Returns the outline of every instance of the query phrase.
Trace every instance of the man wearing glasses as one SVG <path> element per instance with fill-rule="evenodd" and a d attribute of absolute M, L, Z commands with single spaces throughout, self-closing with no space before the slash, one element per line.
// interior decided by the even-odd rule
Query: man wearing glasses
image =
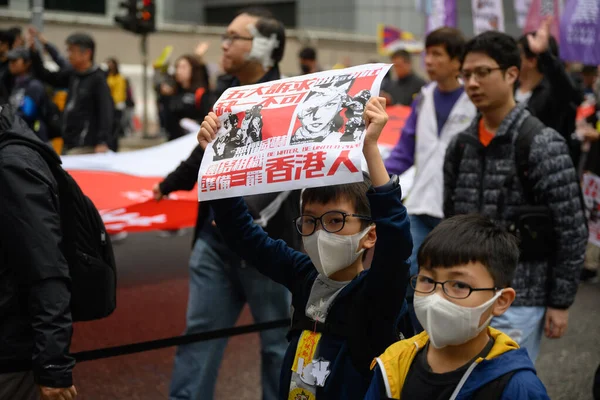
<path fill-rule="evenodd" d="M 517 295 L 512 307 L 506 313 L 492 321 L 492 325 L 510 336 L 527 350 L 533 362 L 537 357 L 543 332 L 550 338 L 561 338 L 566 331 L 568 320 L 568 309 L 574 301 L 587 243 L 587 231 L 577 175 L 565 141 L 556 131 L 545 126 L 531 115 L 524 104 L 515 104 L 514 85 L 518 78 L 521 58 L 516 40 L 505 34 L 497 32 L 486 32 L 474 38 L 467 44 L 462 63 L 461 72 L 467 94 L 481 114 L 466 131 L 455 137 L 448 147 L 444 167 L 444 210 L 446 218 L 459 214 L 478 213 L 494 220 L 520 238 L 520 259 L 512 283 Z"/>
<path fill-rule="evenodd" d="M 245 303 L 249 304 L 255 323 L 267 322 L 289 318 L 290 296 L 286 288 L 261 275 L 256 268 L 235 256 L 233 250 L 227 246 L 213 221 L 212 210 L 204 203 L 200 203 L 192 254 L 190 260 L 189 296 L 186 323 L 186 334 L 227 328 L 235 325 Z M 279 63 L 284 55 L 285 33 L 284 26 L 265 9 L 248 9 L 241 12 L 230 24 L 222 42 L 222 65 L 226 74 L 231 77 L 227 85 L 221 85 L 217 98 L 229 87 L 253 84 L 280 79 Z M 211 341 L 179 346 L 176 354 L 169 398 L 173 400 L 194 399 L 213 400 L 215 386 L 227 339 L 219 339 Z M 289 221 L 299 214 L 299 192 L 285 192 L 246 197 L 245 200 L 257 224 L 267 230 L 272 237 L 283 240 L 293 248 L 300 249 L 300 239 Z M 287 347 L 286 328 L 261 331 L 261 369 L 263 400 L 276 399 L 282 360 Z M 158 201 L 171 192 L 179 190 L 192 190 L 196 183 L 199 169 L 204 152 L 198 145 L 188 159 L 154 188 L 154 196 Z"/>

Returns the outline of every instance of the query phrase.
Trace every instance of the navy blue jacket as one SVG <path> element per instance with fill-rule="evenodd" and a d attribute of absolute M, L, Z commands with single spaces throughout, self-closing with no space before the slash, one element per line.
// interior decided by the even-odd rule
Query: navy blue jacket
<path fill-rule="evenodd" d="M 317 388 L 317 400 L 334 399 L 363 399 L 373 375 L 369 368 L 370 361 L 399 339 L 398 330 L 404 331 L 406 327 L 398 325 L 408 283 L 409 260 L 412 250 L 412 240 L 407 212 L 401 201 L 401 189 L 398 187 L 387 191 L 369 191 L 368 196 L 378 236 L 371 267 L 354 278 L 335 299 L 328 313 L 327 322 L 346 325 L 350 338 L 323 333 L 319 343 L 318 356 L 330 362 L 331 373 L 327 379 L 324 387 Z M 313 264 L 308 256 L 287 246 L 284 241 L 271 239 L 254 221 L 241 197 L 210 202 L 215 214 L 215 220 L 226 243 L 244 259 L 256 267 L 260 272 L 288 288 L 292 294 L 292 305 L 297 312 L 304 312 L 314 282 L 318 274 Z M 290 343 L 283 362 L 280 387 L 280 399 L 288 399 L 294 357 L 301 331 L 291 331 L 288 337 Z"/>

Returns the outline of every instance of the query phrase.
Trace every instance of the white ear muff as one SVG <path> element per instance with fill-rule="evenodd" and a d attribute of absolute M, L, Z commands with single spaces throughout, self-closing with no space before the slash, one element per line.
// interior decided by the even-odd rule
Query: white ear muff
<path fill-rule="evenodd" d="M 274 33 L 269 37 L 263 36 L 256 28 L 252 23 L 248 28 L 253 37 L 251 52 L 247 55 L 247 59 L 256 61 L 261 63 L 264 68 L 267 69 L 271 68 L 274 64 L 272 57 L 273 51 L 278 48 L 280 44 L 275 33 Z"/>

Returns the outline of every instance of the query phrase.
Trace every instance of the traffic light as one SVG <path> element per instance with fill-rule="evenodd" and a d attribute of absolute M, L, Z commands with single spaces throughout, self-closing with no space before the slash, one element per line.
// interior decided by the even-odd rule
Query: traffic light
<path fill-rule="evenodd" d="M 138 18 L 138 27 L 142 33 L 150 33 L 156 31 L 155 20 L 155 13 L 156 11 L 155 0 L 142 0 L 142 6 L 137 16 Z"/>
<path fill-rule="evenodd" d="M 119 3 L 119 8 L 127 10 L 126 11 L 125 15 L 115 16 L 115 22 L 127 31 L 138 34 L 145 34 L 157 31 L 156 30 L 155 21 L 155 16 L 156 8 L 154 0 L 126 0 Z"/>

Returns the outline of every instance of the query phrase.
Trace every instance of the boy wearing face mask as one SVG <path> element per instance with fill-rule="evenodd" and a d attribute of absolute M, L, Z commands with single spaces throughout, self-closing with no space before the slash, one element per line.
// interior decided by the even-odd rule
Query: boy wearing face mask
<path fill-rule="evenodd" d="M 371 181 L 306 189 L 302 196 L 302 214 L 294 221 L 308 255 L 294 250 L 281 241 L 271 239 L 252 219 L 242 198 L 225 199 L 211 202 L 217 225 L 226 242 L 245 260 L 255 265 L 262 273 L 291 290 L 294 313 L 288 338 L 290 343 L 283 363 L 279 399 L 346 399 L 363 399 L 371 378 L 369 366 L 372 359 L 401 336 L 401 332 L 410 329 L 406 324 L 404 296 L 408 282 L 409 259 L 412 249 L 408 216 L 401 202 L 401 191 L 397 177 L 389 178 L 377 146 L 377 140 L 387 120 L 384 98 L 371 98 L 365 108 L 366 133 L 363 152 L 369 168 Z M 215 138 L 220 123 L 215 114 L 210 113 L 202 124 L 198 140 L 203 147 Z M 375 248 L 370 270 L 363 269 L 364 251 Z"/>
<path fill-rule="evenodd" d="M 415 291 L 414 305 L 417 318 L 425 330 L 421 334 L 394 344 L 371 363 L 376 372 L 365 400 L 394 399 L 463 400 L 472 399 L 549 399 L 545 388 L 537 376 L 534 366 L 525 349 L 521 349 L 510 337 L 488 326 L 493 317 L 503 314 L 511 305 L 516 293 L 509 285 L 517 265 L 519 252 L 515 237 L 482 216 L 470 214 L 458 216 L 445 220 L 428 235 L 418 253 L 419 273 L 411 278 L 411 285 Z"/>

